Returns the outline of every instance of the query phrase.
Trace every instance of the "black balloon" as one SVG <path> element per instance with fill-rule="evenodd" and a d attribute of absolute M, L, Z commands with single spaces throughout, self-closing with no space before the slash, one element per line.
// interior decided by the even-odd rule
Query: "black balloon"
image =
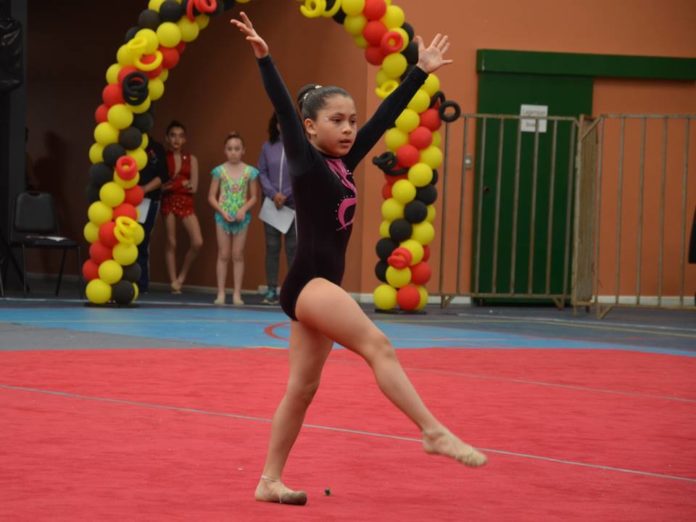
<path fill-rule="evenodd" d="M 390 238 L 381 238 L 376 245 L 376 252 L 378 257 L 382 260 L 386 261 L 393 251 L 393 250 L 399 246 L 399 243 Z"/>
<path fill-rule="evenodd" d="M 175 1 L 171 0 L 167 0 L 161 4 L 159 12 L 159 17 L 162 22 L 177 22 L 181 18 L 184 13 L 184 9 L 182 5 Z"/>
<path fill-rule="evenodd" d="M 114 168 L 118 159 L 122 156 L 126 154 L 126 150 L 122 145 L 115 143 L 111 143 L 104 148 L 103 153 L 104 162 L 112 168 Z"/>
<path fill-rule="evenodd" d="M 428 185 L 424 187 L 417 188 L 416 193 L 416 200 L 420 201 L 427 205 L 434 203 L 437 198 L 437 189 L 432 185 Z"/>
<path fill-rule="evenodd" d="M 156 30 L 160 24 L 160 18 L 158 12 L 150 9 L 144 9 L 140 14 L 138 18 L 138 25 L 143 28 L 147 28 L 149 29 Z"/>
<path fill-rule="evenodd" d="M 100 190 L 100 186 L 97 186 L 94 182 L 90 182 L 87 187 L 86 192 L 87 200 L 90 205 L 95 202 L 100 200 L 100 196 L 99 192 Z"/>
<path fill-rule="evenodd" d="M 407 33 L 409 42 L 410 42 L 414 39 L 415 33 L 414 29 L 409 23 L 405 23 L 402 25 L 402 29 Z"/>
<path fill-rule="evenodd" d="M 427 208 L 426 204 L 421 201 L 415 200 L 408 203 L 404 208 L 404 216 L 406 220 L 410 223 L 419 223 L 425 220 L 427 216 Z"/>
<path fill-rule="evenodd" d="M 457 120 L 461 115 L 461 109 L 458 103 L 451 100 L 449 100 L 442 103 L 439 108 L 439 114 L 441 119 L 447 123 L 451 123 Z M 449 113 L 448 109 L 453 109 Z"/>
<path fill-rule="evenodd" d="M 142 271 L 141 266 L 137 263 L 130 264 L 132 265 L 123 266 L 123 279 L 132 282 L 136 282 L 140 279 Z"/>
<path fill-rule="evenodd" d="M 133 300 L 135 296 L 135 290 L 132 283 L 126 280 L 122 280 L 112 286 L 112 298 L 117 304 L 121 305 L 125 305 L 130 304 Z"/>
<path fill-rule="evenodd" d="M 407 239 L 411 236 L 412 232 L 412 224 L 405 219 L 395 219 L 389 227 L 390 238 L 396 242 L 399 243 Z"/>
<path fill-rule="evenodd" d="M 135 37 L 136 33 L 142 28 L 138 26 L 134 26 L 130 28 L 129 28 L 125 35 L 124 42 L 128 42 Z"/>
<path fill-rule="evenodd" d="M 134 117 L 132 125 L 140 130 L 145 133 L 151 130 L 154 125 L 154 120 L 153 116 L 150 111 L 138 114 L 134 114 Z"/>
<path fill-rule="evenodd" d="M 430 183 L 430 184 L 435 185 L 436 185 L 439 179 L 439 174 L 437 170 L 433 168 L 432 179 Z"/>
<path fill-rule="evenodd" d="M 126 150 L 133 150 L 138 148 L 142 143 L 142 132 L 137 127 L 131 126 L 121 131 L 119 135 L 119 144 L 123 146 Z"/>
<path fill-rule="evenodd" d="M 387 262 L 381 260 L 376 263 L 375 269 L 375 274 L 378 280 L 385 283 L 387 282 L 386 277 L 386 271 L 389 266 Z"/>
<path fill-rule="evenodd" d="M 98 189 L 104 184 L 108 182 L 113 180 L 113 167 L 105 163 L 92 164 L 89 170 L 90 184 L 94 184 Z"/>
<path fill-rule="evenodd" d="M 419 53 L 418 46 L 415 42 L 411 41 L 407 46 L 401 53 L 407 60 L 408 64 L 416 64 L 418 61 Z"/>

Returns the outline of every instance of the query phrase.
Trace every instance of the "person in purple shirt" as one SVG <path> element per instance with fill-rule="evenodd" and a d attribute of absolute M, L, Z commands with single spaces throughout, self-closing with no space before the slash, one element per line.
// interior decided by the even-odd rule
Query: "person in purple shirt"
<path fill-rule="evenodd" d="M 271 199 L 277 208 L 280 209 L 285 206 L 294 210 L 294 203 L 291 182 L 284 150 L 280 135 L 280 129 L 276 113 L 274 112 L 269 121 L 268 130 L 269 139 L 263 144 L 258 163 L 259 175 L 264 197 Z M 285 250 L 288 268 L 292 263 L 296 249 L 297 240 L 295 222 L 291 226 L 285 234 L 268 223 L 264 223 L 266 246 L 266 257 L 265 264 L 268 290 L 263 299 L 264 304 L 278 304 L 277 288 L 278 282 L 279 260 L 282 238 L 285 237 Z"/>

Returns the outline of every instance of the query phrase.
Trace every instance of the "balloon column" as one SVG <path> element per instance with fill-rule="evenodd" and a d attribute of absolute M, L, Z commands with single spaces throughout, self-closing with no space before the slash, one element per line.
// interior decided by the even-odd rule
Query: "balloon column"
<path fill-rule="evenodd" d="M 420 310 L 426 305 L 428 294 L 425 286 L 431 276 L 429 244 L 434 240 L 434 230 L 437 172 L 443 161 L 440 130 L 446 102 L 437 76 L 431 73 L 424 84 L 385 135 L 387 152 L 372 160 L 385 174 L 381 212 L 383 220 L 380 227 L 380 239 L 376 246 L 378 261 L 375 270 L 376 276 L 382 283 L 373 291 L 376 309 L 389 310 L 396 308 L 407 311 Z M 345 28 L 358 46 L 364 49 L 365 57 L 370 64 L 381 67 L 376 76 L 376 95 L 384 100 L 418 61 L 418 48 L 414 40 L 414 29 L 405 20 L 404 11 L 390 0 L 307 0 L 301 8 L 302 13 L 309 17 L 331 17 Z"/>
<path fill-rule="evenodd" d="M 90 163 L 88 192 L 88 222 L 84 228 L 84 236 L 91 245 L 89 249 L 90 257 L 83 265 L 83 275 L 87 282 L 86 297 L 94 304 L 114 303 L 126 306 L 138 297 L 137 282 L 140 276 L 137 245 L 144 239 L 144 229 L 138 222 L 138 207 L 144 199 L 143 191 L 138 184 L 141 171 L 147 164 L 148 133 L 153 125 L 153 103 L 162 97 L 169 71 L 176 66 L 188 43 L 194 41 L 209 22 L 210 17 L 232 7 L 235 1 L 199 0 L 150 0 L 147 6 L 138 16 L 137 25 L 127 31 L 124 44 L 117 50 L 115 63 L 106 70 L 106 85 L 102 92 L 102 103 L 95 111 L 94 143 L 89 150 Z"/>

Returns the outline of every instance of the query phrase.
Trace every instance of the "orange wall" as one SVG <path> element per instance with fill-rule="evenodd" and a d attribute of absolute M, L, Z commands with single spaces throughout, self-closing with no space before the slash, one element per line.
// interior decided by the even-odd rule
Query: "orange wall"
<path fill-rule="evenodd" d="M 439 31 L 451 34 L 454 64 L 438 73 L 447 96 L 460 102 L 464 111 L 473 112 L 476 102 L 475 52 L 481 48 L 696 57 L 696 39 L 692 38 L 696 20 L 696 4 L 691 0 L 586 0 L 582 2 L 559 2 L 555 0 L 528 0 L 524 2 L 455 0 L 394 0 L 406 11 L 407 19 L 426 38 Z M 125 32 L 146 5 L 146 0 L 124 0 L 109 5 L 79 0 L 62 4 L 46 17 L 46 7 L 29 3 L 28 91 L 28 125 L 31 130 L 30 151 L 39 164 L 37 172 L 44 186 L 58 195 L 67 231 L 78 236 L 87 217 L 83 193 L 89 164 L 87 154 L 94 125 L 92 114 L 99 102 L 106 68 L 111 64 Z M 210 286 L 214 284 L 213 269 L 216 251 L 211 212 L 205 202 L 207 171 L 223 159 L 220 141 L 231 128 L 240 131 L 247 140 L 247 161 L 255 162 L 263 139 L 270 107 L 261 90 L 255 66 L 245 43 L 235 36 L 223 19 L 217 18 L 191 46 L 166 83 L 165 97 L 157 103 L 155 136 L 161 136 L 166 123 L 173 117 L 184 121 L 189 129 L 191 150 L 199 157 L 203 182 L 197 200 L 206 243 L 189 283 Z M 375 68 L 367 65 L 349 37 L 333 21 L 305 20 L 297 11 L 297 1 L 252 2 L 244 6 L 267 36 L 291 91 L 308 81 L 340 84 L 352 92 L 362 115 L 374 110 L 378 100 L 373 93 Z M 348 290 L 370 292 L 377 283 L 372 271 L 376 260 L 373 247 L 378 238 L 382 175 L 368 163 L 358 171 L 361 202 L 350 250 L 345 285 Z M 262 227 L 253 222 L 248 243 L 246 289 L 264 283 Z M 166 281 L 161 254 L 163 226 L 158 227 L 152 244 L 156 281 Z M 451 170 L 458 173 L 461 155 L 455 152 L 450 159 Z M 464 256 L 462 269 L 469 271 L 468 257 Z M 435 256 L 431 266 L 438 267 L 439 259 Z M 694 83 L 685 86 L 693 91 Z"/>

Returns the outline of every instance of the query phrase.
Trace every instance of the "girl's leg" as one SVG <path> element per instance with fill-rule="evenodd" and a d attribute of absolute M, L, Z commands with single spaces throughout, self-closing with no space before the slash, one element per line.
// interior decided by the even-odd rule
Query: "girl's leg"
<path fill-rule="evenodd" d="M 233 304 L 244 304 L 241 297 L 242 283 L 244 272 L 244 250 L 248 228 L 245 229 L 235 234 L 232 240 L 233 283 Z"/>
<path fill-rule="evenodd" d="M 340 287 L 324 279 L 316 278 L 306 285 L 300 294 L 295 309 L 299 322 L 335 341 L 361 356 L 372 368 L 378 384 L 383 393 L 420 428 L 423 434 L 424 449 L 429 453 L 440 454 L 451 457 L 469 466 L 480 466 L 486 463 L 486 457 L 469 445 L 464 443 L 446 429 L 427 408 L 403 370 L 388 339 L 364 313 L 357 303 Z"/>
<path fill-rule="evenodd" d="M 181 271 L 177 279 L 180 287 L 182 286 L 186 278 L 188 272 L 193 262 L 197 256 L 203 244 L 203 240 L 199 223 L 196 214 L 192 214 L 183 218 L 182 222 L 189 236 L 190 243 L 182 265 Z"/>
<path fill-rule="evenodd" d="M 303 423 L 306 412 L 319 386 L 322 369 L 334 343 L 327 337 L 299 322 L 291 321 L 289 363 L 289 376 L 286 392 L 274 415 L 271 427 L 271 434 L 267 456 L 262 477 L 256 491 L 256 500 L 304 504 L 307 496 L 302 492 L 294 492 L 283 485 L 280 479 L 290 451 L 296 440 Z"/>
<path fill-rule="evenodd" d="M 176 260 L 176 217 L 171 212 L 164 217 L 166 229 L 166 239 L 165 260 L 171 286 L 173 292 L 180 292 L 181 286 L 177 281 Z"/>
<path fill-rule="evenodd" d="M 216 235 L 218 246 L 218 251 L 216 267 L 217 292 L 217 296 L 215 300 L 215 304 L 225 304 L 225 288 L 226 278 L 231 248 L 231 240 L 230 235 L 226 233 L 220 225 L 216 225 Z"/>

